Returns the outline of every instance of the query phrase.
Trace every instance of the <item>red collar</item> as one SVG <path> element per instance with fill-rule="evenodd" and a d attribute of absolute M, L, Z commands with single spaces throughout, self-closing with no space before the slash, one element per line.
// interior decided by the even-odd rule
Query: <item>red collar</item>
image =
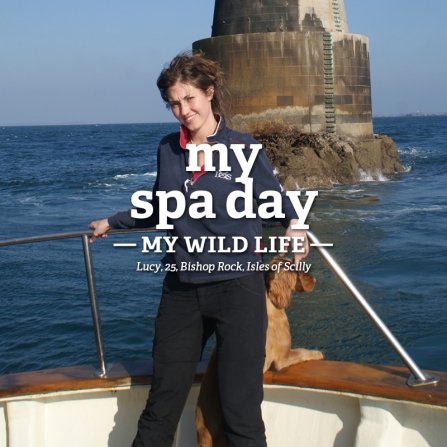
<path fill-rule="evenodd" d="M 180 127 L 180 146 L 184 149 L 186 150 L 186 146 L 189 142 L 190 141 L 189 130 L 182 124 Z"/>
<path fill-rule="evenodd" d="M 192 182 L 194 183 L 199 177 L 205 173 L 206 173 L 204 164 L 199 171 L 194 171 L 192 174 Z"/>
<path fill-rule="evenodd" d="M 186 145 L 189 144 L 190 138 L 189 130 L 182 124 L 181 123 L 180 130 L 180 145 L 182 149 L 186 150 Z M 206 172 L 205 170 L 205 166 L 202 166 L 200 170 L 201 171 L 194 171 L 192 174 L 192 181 L 194 182 L 202 175 Z M 221 117 L 219 114 L 215 114 L 216 121 L 218 122 L 215 133 L 214 134 L 207 136 L 209 137 L 214 136 L 217 132 L 221 124 Z"/>
<path fill-rule="evenodd" d="M 186 145 L 191 141 L 189 131 L 183 124 L 181 124 L 180 129 L 180 144 L 181 148 L 186 150 Z M 217 122 L 216 131 L 212 134 L 206 138 L 210 137 L 215 136 L 220 127 L 222 118 L 219 114 L 214 114 L 214 116 Z"/>

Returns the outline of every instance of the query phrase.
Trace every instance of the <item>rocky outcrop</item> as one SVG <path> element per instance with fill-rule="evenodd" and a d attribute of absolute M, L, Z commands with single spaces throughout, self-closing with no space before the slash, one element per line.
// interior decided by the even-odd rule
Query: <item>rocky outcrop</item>
<path fill-rule="evenodd" d="M 286 190 L 294 190 L 298 188 L 330 188 L 334 184 L 346 184 L 358 182 L 363 172 L 374 177 L 384 174 L 390 174 L 404 171 L 399 158 L 396 146 L 392 139 L 385 135 L 375 135 L 373 140 L 363 141 L 328 133 L 303 133 L 295 129 L 282 126 L 263 126 L 258 128 L 249 129 L 256 139 L 263 144 L 273 167 L 276 169 L 278 178 Z"/>

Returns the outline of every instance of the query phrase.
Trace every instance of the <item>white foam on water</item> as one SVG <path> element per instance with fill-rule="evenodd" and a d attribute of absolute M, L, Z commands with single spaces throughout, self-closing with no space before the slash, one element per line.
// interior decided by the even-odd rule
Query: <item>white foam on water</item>
<path fill-rule="evenodd" d="M 387 182 L 391 180 L 382 174 L 384 173 L 379 172 L 377 175 L 377 181 L 383 182 Z"/>
<path fill-rule="evenodd" d="M 435 205 L 432 206 L 420 208 L 404 208 L 400 210 L 396 210 L 391 212 L 393 214 L 406 214 L 411 213 L 432 212 L 437 212 L 442 211 L 447 209 L 447 206 Z"/>
<path fill-rule="evenodd" d="M 409 147 L 405 147 L 407 148 L 398 148 L 398 153 L 400 154 L 404 154 L 419 155 L 419 152 L 423 150 L 423 148 Z"/>
<path fill-rule="evenodd" d="M 381 182 L 386 182 L 390 181 L 381 171 L 373 172 L 375 173 L 369 172 L 371 171 L 366 172 L 361 169 L 359 169 L 360 175 L 360 182 L 376 182 L 374 181 Z"/>
<path fill-rule="evenodd" d="M 43 206 L 43 202 L 42 198 L 39 198 L 34 196 L 30 196 L 28 197 L 22 198 L 18 200 L 18 203 L 26 205 L 30 205 L 31 204 L 33 206 L 39 207 Z"/>
<path fill-rule="evenodd" d="M 139 174 L 119 174 L 113 177 L 113 178 L 117 180 L 120 179 L 126 179 L 132 177 L 148 176 L 155 177 L 157 174 L 157 172 L 145 172 L 147 173 Z"/>

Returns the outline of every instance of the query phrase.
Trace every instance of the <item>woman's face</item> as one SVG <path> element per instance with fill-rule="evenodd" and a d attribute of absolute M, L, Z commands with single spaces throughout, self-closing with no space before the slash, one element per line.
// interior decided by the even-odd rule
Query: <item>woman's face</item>
<path fill-rule="evenodd" d="M 178 82 L 167 90 L 167 95 L 171 109 L 174 115 L 190 132 L 192 138 L 199 132 L 202 137 L 212 134 L 216 128 L 216 123 L 211 106 L 211 100 L 214 92 L 211 88 L 205 93 L 190 84 Z"/>

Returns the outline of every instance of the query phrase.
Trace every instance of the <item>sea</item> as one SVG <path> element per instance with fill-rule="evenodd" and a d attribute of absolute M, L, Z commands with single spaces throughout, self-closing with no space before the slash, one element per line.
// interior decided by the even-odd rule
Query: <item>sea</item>
<path fill-rule="evenodd" d="M 396 143 L 405 172 L 390 175 L 379 172 L 363 172 L 360 182 L 320 190 L 307 222 L 321 242 L 334 244 L 328 250 L 419 367 L 425 370 L 447 371 L 447 116 L 374 118 L 374 133 L 390 135 Z M 0 240 L 85 230 L 90 222 L 130 208 L 132 194 L 139 190 L 150 190 L 155 180 L 157 144 L 163 136 L 178 129 L 177 123 L 0 127 Z M 97 359 L 81 238 L 0 247 L 0 374 L 4 374 L 74 365 L 97 364 Z M 160 263 L 161 254 L 142 252 L 142 234 L 112 235 L 91 245 L 106 358 L 109 363 L 150 358 L 156 313 L 160 297 L 163 272 L 137 272 L 137 263 Z M 306 261 L 312 264 L 310 272 L 318 280 L 313 293 L 295 295 L 288 312 L 294 346 L 323 350 L 326 359 L 371 364 L 402 365 L 401 361 L 353 299 L 341 285 L 316 252 L 312 251 Z M 274 227 L 265 229 L 265 237 L 282 234 L 283 230 Z M 135 248 L 116 247 L 113 243 L 137 243 Z M 212 339 L 203 353 L 209 355 Z"/>

